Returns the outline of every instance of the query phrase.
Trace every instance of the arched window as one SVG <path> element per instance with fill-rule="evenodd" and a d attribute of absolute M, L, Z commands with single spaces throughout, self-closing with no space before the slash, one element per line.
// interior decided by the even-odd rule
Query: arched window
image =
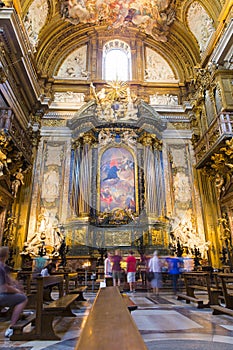
<path fill-rule="evenodd" d="M 122 41 L 118 40 L 113 40 L 108 42 L 104 45 L 103 54 L 103 80 L 111 81 L 112 80 L 127 81 L 131 80 L 132 73 L 131 72 L 131 51 L 129 45 Z"/>

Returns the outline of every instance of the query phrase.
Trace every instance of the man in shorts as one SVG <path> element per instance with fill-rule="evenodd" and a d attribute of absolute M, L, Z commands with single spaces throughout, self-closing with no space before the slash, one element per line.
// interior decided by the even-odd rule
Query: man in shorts
<path fill-rule="evenodd" d="M 130 255 L 126 258 L 127 268 L 127 281 L 129 284 L 130 289 L 129 293 L 131 293 L 135 292 L 136 278 L 136 271 L 137 261 L 135 257 L 134 256 L 134 252 L 132 251 L 130 251 Z"/>
<path fill-rule="evenodd" d="M 0 247 L 0 307 L 8 307 L 13 308 L 13 310 L 10 324 L 8 328 L 5 332 L 5 337 L 10 337 L 13 333 L 12 325 L 13 327 L 18 320 L 22 311 L 25 307 L 27 303 L 27 298 L 25 294 L 19 289 L 17 285 L 17 281 L 12 279 L 7 271 L 7 267 L 5 264 L 9 254 L 9 247 Z"/>

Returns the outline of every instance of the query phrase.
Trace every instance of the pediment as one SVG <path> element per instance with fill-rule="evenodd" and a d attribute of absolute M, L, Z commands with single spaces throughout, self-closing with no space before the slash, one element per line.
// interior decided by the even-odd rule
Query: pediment
<path fill-rule="evenodd" d="M 129 109 L 128 104 L 123 102 L 115 101 L 110 105 L 105 106 L 102 108 L 95 100 L 91 100 L 81 107 L 79 111 L 75 115 L 72 119 L 67 122 L 67 125 L 71 130 L 83 128 L 85 130 L 88 128 L 95 127 L 101 125 L 105 126 L 110 124 L 114 127 L 115 126 L 121 125 L 121 127 L 130 125 L 136 127 L 141 127 L 144 125 L 150 126 L 154 129 L 155 128 L 160 132 L 166 129 L 166 122 L 163 121 L 159 113 L 155 109 L 145 102 L 146 101 L 141 100 L 136 103 Z"/>

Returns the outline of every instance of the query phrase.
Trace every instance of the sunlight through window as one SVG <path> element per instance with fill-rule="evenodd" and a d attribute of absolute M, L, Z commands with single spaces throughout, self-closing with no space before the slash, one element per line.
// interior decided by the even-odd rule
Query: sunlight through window
<path fill-rule="evenodd" d="M 128 45 L 122 42 L 114 41 L 106 44 L 103 54 L 103 80 L 115 80 L 126 81 L 131 80 L 131 57 L 130 50 Z"/>

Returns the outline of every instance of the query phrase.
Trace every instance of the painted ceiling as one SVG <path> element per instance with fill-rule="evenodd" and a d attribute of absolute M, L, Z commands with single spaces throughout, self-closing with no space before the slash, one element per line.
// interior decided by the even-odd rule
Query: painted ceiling
<path fill-rule="evenodd" d="M 206 1 L 176 0 L 153 0 L 149 1 L 121 0 L 62 0 L 58 1 L 54 0 L 21 0 L 20 9 L 22 19 L 29 37 L 33 53 L 36 59 L 38 71 L 42 77 L 51 77 L 56 76 L 59 69 L 66 58 L 78 48 L 88 43 L 88 38 L 96 37 L 96 45 L 101 45 L 103 37 L 111 39 L 115 38 L 128 37 L 142 40 L 143 44 L 164 58 L 180 81 L 187 81 L 191 79 L 192 68 L 201 64 L 206 58 L 212 43 L 216 41 L 216 32 L 220 22 L 225 20 L 222 9 L 227 1 L 217 0 Z"/>

